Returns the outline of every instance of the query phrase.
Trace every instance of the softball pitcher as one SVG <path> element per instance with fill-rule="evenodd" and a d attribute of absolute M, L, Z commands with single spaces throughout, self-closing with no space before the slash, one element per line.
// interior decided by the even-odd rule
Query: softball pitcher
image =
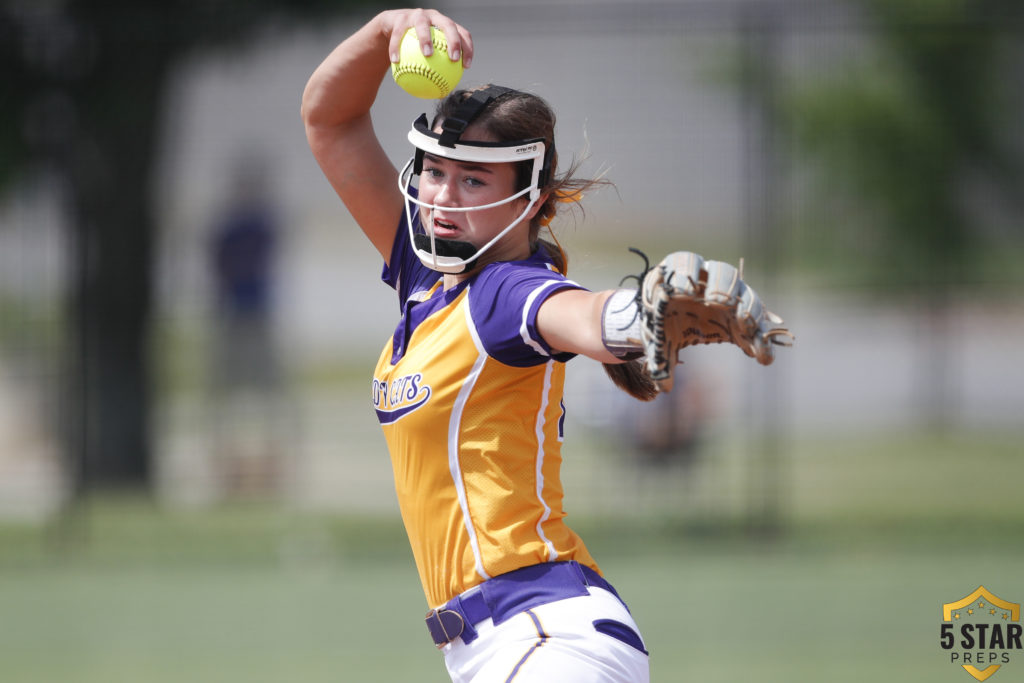
<path fill-rule="evenodd" d="M 335 48 L 311 76 L 303 96 L 303 118 L 310 147 L 338 195 L 384 261 L 383 280 L 397 291 L 401 316 L 373 371 L 372 399 L 391 454 L 398 500 L 428 604 L 427 633 L 442 651 L 452 681 L 636 682 L 649 680 L 648 652 L 631 614 L 580 539 L 566 524 L 560 475 L 565 363 L 580 354 L 604 363 L 615 383 L 639 398 L 650 399 L 656 391 L 653 357 L 665 359 L 664 336 L 634 290 L 589 291 L 565 277 L 566 254 L 540 234 L 562 205 L 578 200 L 597 181 L 575 178 L 573 169 L 560 173 L 554 138 L 555 116 L 545 101 L 533 95 L 497 86 L 455 92 L 440 102 L 431 120 L 421 115 L 407 132 L 413 156 L 401 171 L 392 166 L 375 134 L 369 111 L 405 31 L 412 26 L 427 47 L 432 24 L 445 32 L 450 58 L 471 64 L 474 46 L 469 31 L 435 10 L 384 11 Z M 674 273 L 659 265 L 658 276 L 671 283 Z"/>
<path fill-rule="evenodd" d="M 590 183 L 557 173 L 553 114 L 542 99 L 496 86 L 450 95 L 431 122 L 421 116 L 407 132 L 415 154 L 401 174 L 391 165 L 374 133 L 369 112 L 402 35 L 410 26 L 426 37 L 432 24 L 445 31 L 451 55 L 470 64 L 474 50 L 469 32 L 434 10 L 399 10 L 383 12 L 336 48 L 316 70 L 303 93 L 303 117 L 310 146 L 328 179 L 385 262 L 383 280 L 397 290 L 402 316 L 374 371 L 372 398 L 391 454 L 399 503 L 429 607 L 426 630 L 443 653 L 452 681 L 647 681 L 647 652 L 634 620 L 581 541 L 565 523 L 559 474 L 564 410 L 562 399 L 565 363 L 578 353 L 609 363 L 621 362 L 602 342 L 600 319 L 607 293 L 590 293 L 564 276 L 564 255 L 538 236 L 563 197 L 574 197 Z"/>

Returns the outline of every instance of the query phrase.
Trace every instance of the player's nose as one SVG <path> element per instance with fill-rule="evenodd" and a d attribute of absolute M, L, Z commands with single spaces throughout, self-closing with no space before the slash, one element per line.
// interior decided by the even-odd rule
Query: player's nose
<path fill-rule="evenodd" d="M 447 178 L 438 184 L 434 198 L 434 204 L 441 206 L 459 206 L 459 194 L 457 185 L 451 178 Z"/>

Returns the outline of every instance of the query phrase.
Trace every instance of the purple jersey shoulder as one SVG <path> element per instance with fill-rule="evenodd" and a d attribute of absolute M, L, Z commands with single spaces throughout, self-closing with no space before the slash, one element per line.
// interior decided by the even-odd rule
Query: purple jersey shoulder
<path fill-rule="evenodd" d="M 490 263 L 471 281 L 469 293 L 470 311 L 482 343 L 489 355 L 506 364 L 514 366 L 528 366 L 540 364 L 552 358 L 565 362 L 576 354 L 555 353 L 539 333 L 536 326 L 536 317 L 542 303 L 554 293 L 568 289 L 583 289 L 579 285 L 549 267 L 551 260 L 542 248 L 524 261 Z"/>

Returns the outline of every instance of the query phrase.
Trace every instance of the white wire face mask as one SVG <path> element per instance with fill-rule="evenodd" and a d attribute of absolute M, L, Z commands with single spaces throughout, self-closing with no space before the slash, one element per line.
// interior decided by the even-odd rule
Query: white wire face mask
<path fill-rule="evenodd" d="M 411 243 L 417 256 L 427 267 L 439 272 L 457 274 L 471 270 L 477 259 L 517 225 L 527 216 L 540 197 L 546 157 L 546 147 L 542 138 L 506 143 L 476 142 L 448 142 L 446 134 L 430 131 L 425 114 L 421 115 L 412 125 L 408 138 L 416 149 L 415 155 L 407 162 L 398 178 L 398 185 L 405 199 L 406 217 Z M 466 207 L 443 206 L 424 202 L 411 193 L 414 183 L 417 189 L 425 154 L 459 162 L 480 163 L 499 163 L 532 161 L 529 185 L 508 197 L 485 205 Z M 468 242 L 435 237 L 432 226 L 424 226 L 422 220 L 413 220 L 421 208 L 463 213 L 493 208 L 507 204 L 525 196 L 529 199 L 525 208 L 512 222 L 500 231 L 489 241 L 478 248 Z"/>

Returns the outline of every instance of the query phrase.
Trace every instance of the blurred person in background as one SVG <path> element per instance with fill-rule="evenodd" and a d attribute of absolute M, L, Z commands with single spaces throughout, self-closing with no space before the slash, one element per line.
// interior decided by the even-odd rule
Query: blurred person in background
<path fill-rule="evenodd" d="M 606 427 L 611 430 L 608 436 L 621 442 L 624 452 L 632 457 L 637 464 L 658 471 L 676 466 L 687 468 L 695 463 L 699 455 L 704 425 L 708 417 L 707 398 L 702 390 L 699 376 L 681 364 L 675 367 L 672 392 L 660 393 L 650 402 L 623 400 L 618 396 L 613 396 L 614 418 Z"/>
<path fill-rule="evenodd" d="M 209 240 L 209 259 L 214 289 L 210 378 L 211 384 L 211 423 L 214 465 L 225 493 L 232 495 L 264 494 L 273 492 L 279 482 L 282 455 L 280 398 L 283 390 L 282 366 L 275 337 L 274 316 L 276 274 L 279 245 L 279 217 L 272 200 L 267 166 L 262 157 L 247 153 L 234 165 L 227 204 L 213 227 Z"/>

